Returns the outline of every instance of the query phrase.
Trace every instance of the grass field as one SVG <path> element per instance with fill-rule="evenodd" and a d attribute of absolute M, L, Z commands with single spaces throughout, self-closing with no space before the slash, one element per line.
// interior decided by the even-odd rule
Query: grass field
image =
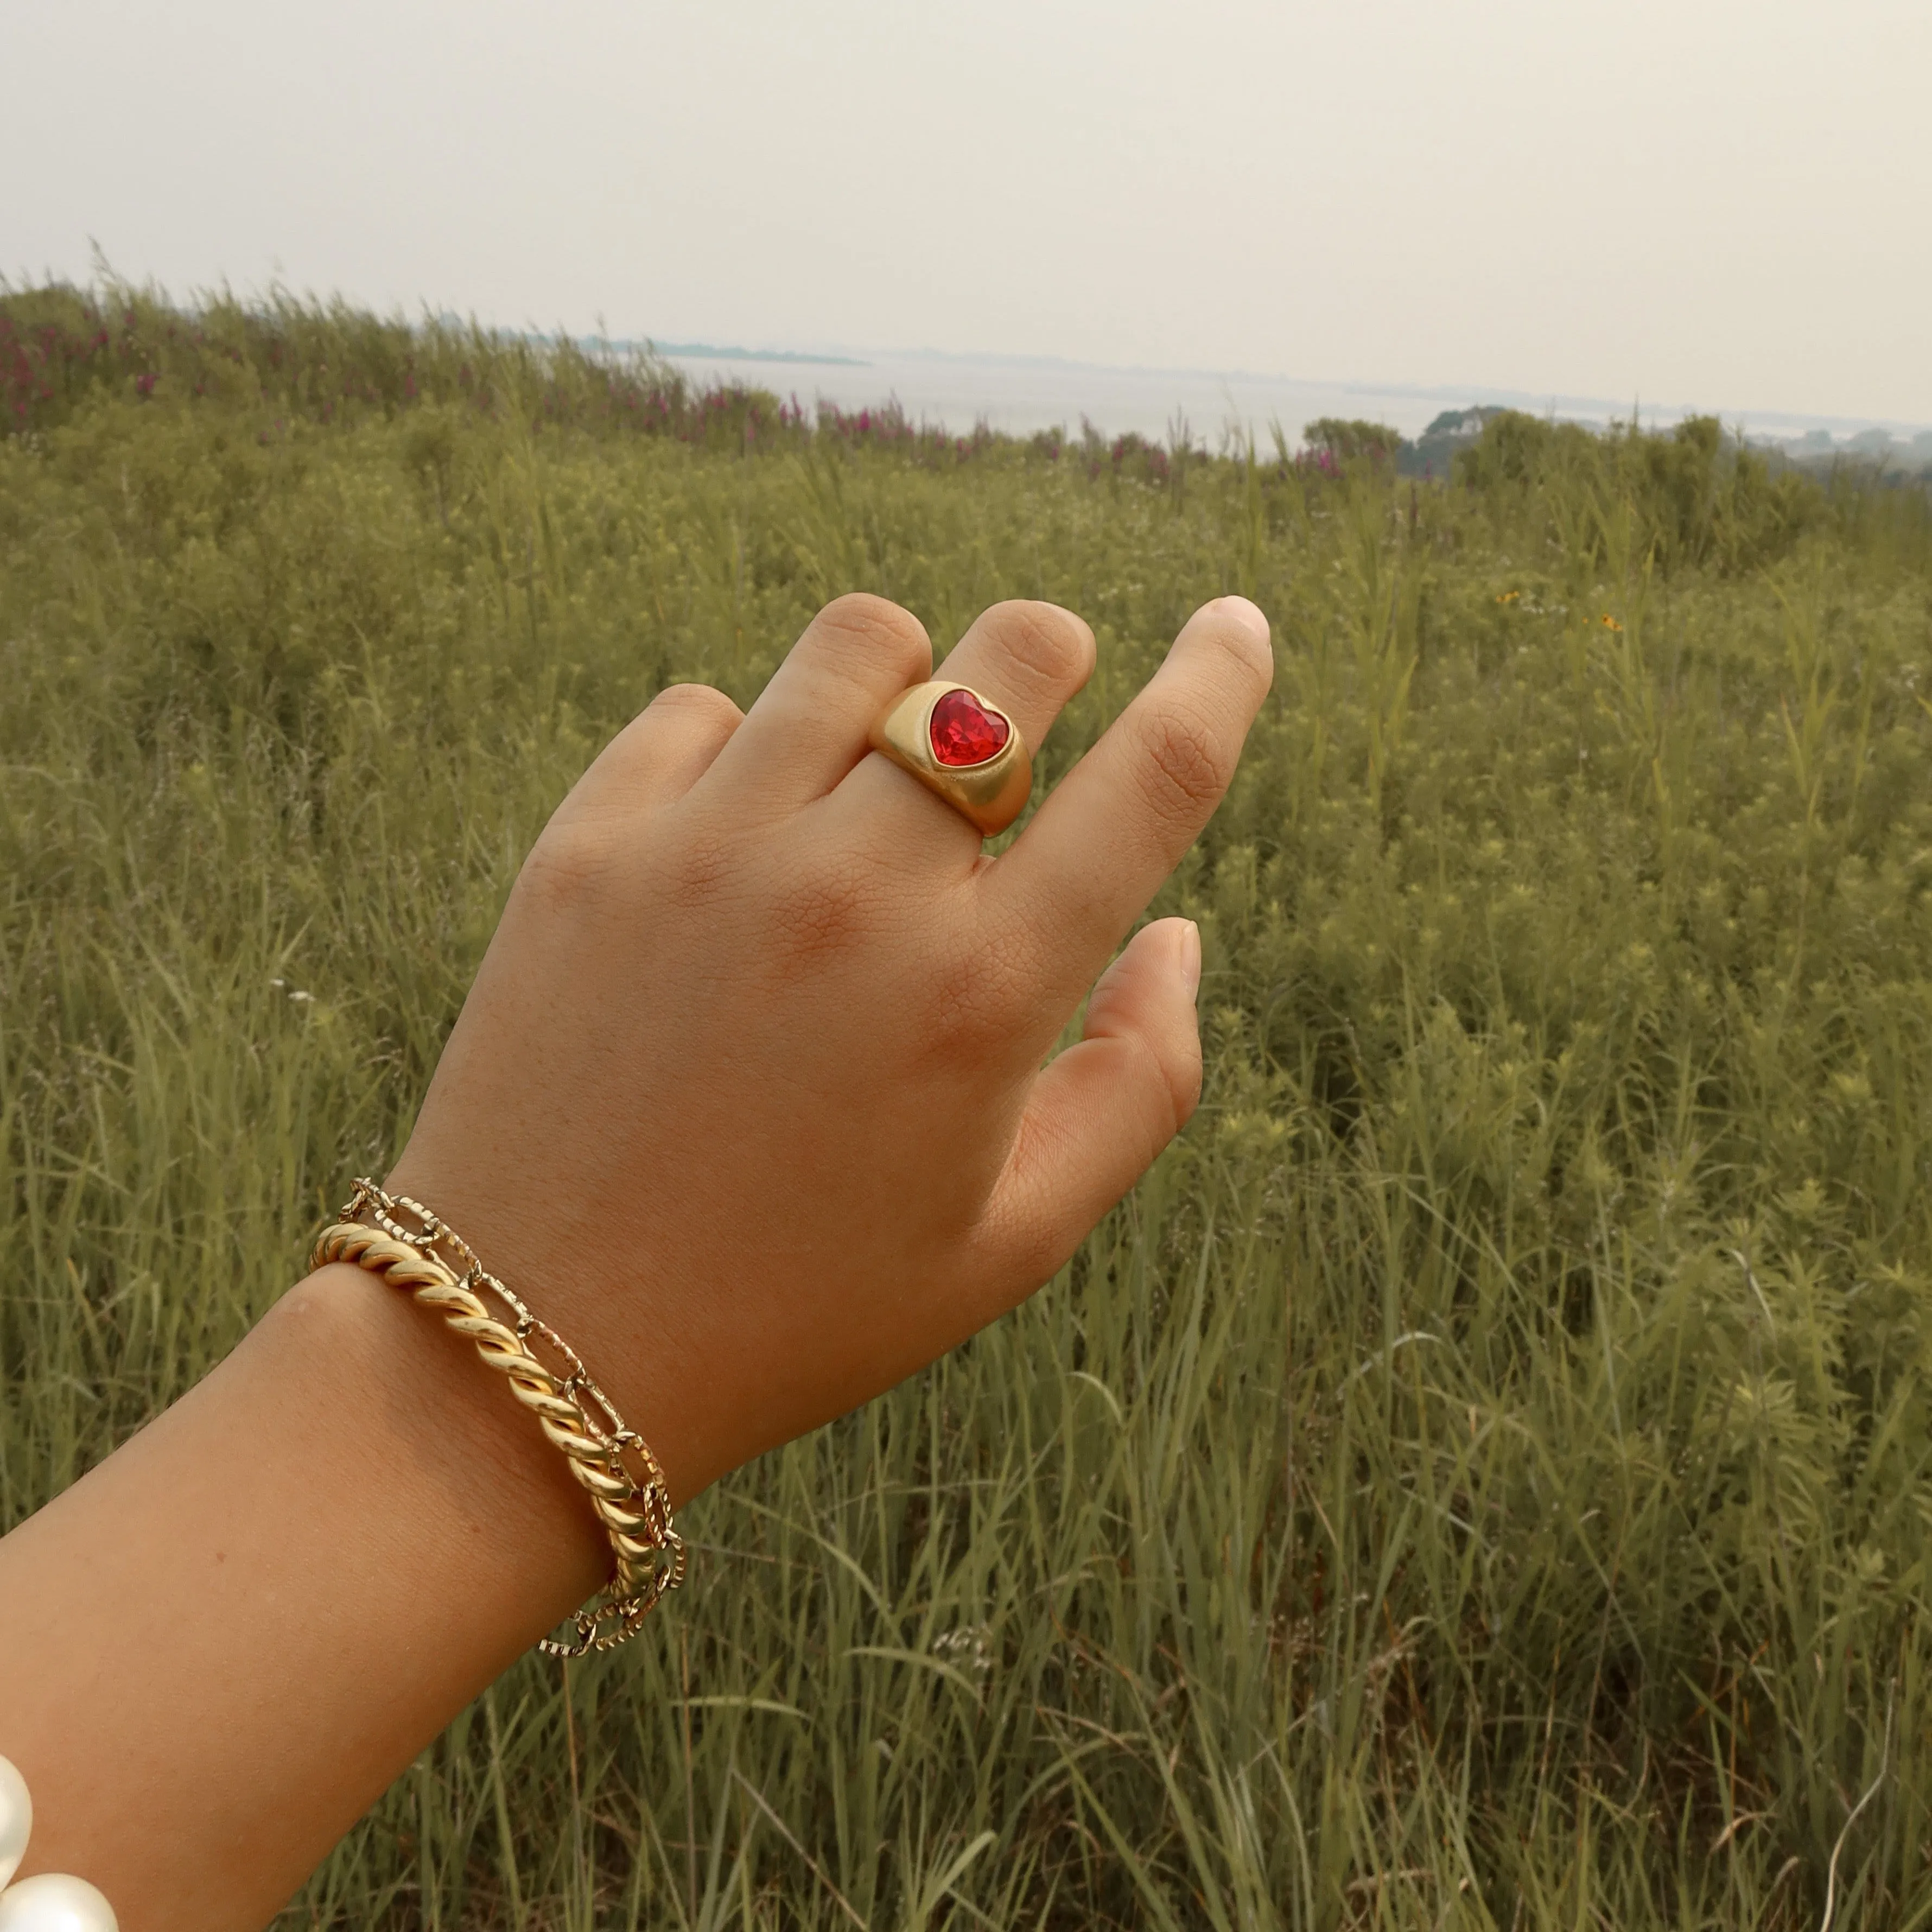
<path fill-rule="evenodd" d="M 747 702 L 821 599 L 863 587 L 908 604 L 943 646 L 996 597 L 1054 598 L 1094 622 L 1100 669 L 1046 748 L 1047 783 L 1090 745 L 1199 598 L 1238 588 L 1274 619 L 1280 673 L 1232 796 L 1157 907 L 1202 922 L 1208 1095 L 1184 1138 L 1036 1301 L 871 1408 L 740 1472 L 688 1510 L 695 1574 L 634 1646 L 595 1666 L 519 1665 L 424 1755 L 291 1907 L 289 1928 L 1565 1928 L 1925 1925 L 1932 1904 L 1932 523 L 1924 494 L 1774 475 L 1701 424 L 1666 440 L 1496 422 L 1448 488 L 1397 484 L 1373 463 L 921 434 L 884 416 L 801 423 L 770 398 L 691 396 L 652 368 L 302 308 L 176 314 L 145 298 L 15 291 L 0 316 L 0 1526 L 16 1522 L 192 1382 L 290 1282 L 321 1214 L 398 1148 L 525 845 L 603 739 L 670 679 L 706 679 Z"/>

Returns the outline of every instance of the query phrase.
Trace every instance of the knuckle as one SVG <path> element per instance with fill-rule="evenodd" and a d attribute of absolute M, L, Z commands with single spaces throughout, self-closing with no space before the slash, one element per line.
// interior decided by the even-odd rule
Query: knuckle
<path fill-rule="evenodd" d="M 588 817 L 548 825 L 526 858 L 518 881 L 518 892 L 552 915 L 584 908 L 602 898 L 612 874 L 616 844 L 608 831 Z"/>
<path fill-rule="evenodd" d="M 1124 1102 L 1118 1127 L 1134 1174 L 1143 1174 L 1192 1114 L 1200 1082 L 1200 1063 L 1136 1032 L 1114 1036 L 1114 1044 L 1126 1062 L 1122 1088 Z"/>
<path fill-rule="evenodd" d="M 788 979 L 824 967 L 851 950 L 874 925 L 880 887 L 868 868 L 856 862 L 806 865 L 796 868 L 776 891 L 772 913 L 780 971 Z"/>
<path fill-rule="evenodd" d="M 1091 674 L 1096 650 L 1091 630 L 1074 614 L 1054 604 L 1033 600 L 1016 600 L 997 605 L 988 614 L 990 627 L 1002 649 L 1018 669 L 1040 684 L 1053 688 L 1079 688 Z"/>
<path fill-rule="evenodd" d="M 820 611 L 812 627 L 822 643 L 838 655 L 872 664 L 884 662 L 904 670 L 910 682 L 930 664 L 930 644 L 924 627 L 910 612 L 885 598 L 864 592 L 849 592 L 832 601 Z"/>
<path fill-rule="evenodd" d="M 664 889 L 670 902 L 686 914 L 709 910 L 740 872 L 740 858 L 730 842 L 700 825 L 694 827 L 660 860 Z"/>
<path fill-rule="evenodd" d="M 1172 1120 L 1162 1144 L 1187 1124 L 1198 1106 L 1203 1078 L 1203 1061 L 1197 1038 L 1163 1042 L 1159 1047 L 1150 1043 L 1148 1050 L 1153 1063 L 1149 1075 L 1154 1090 L 1164 1093 L 1172 1109 Z"/>
<path fill-rule="evenodd" d="M 1149 803 L 1165 817 L 1190 824 L 1205 817 L 1217 803 L 1232 777 L 1232 760 L 1209 724 L 1191 708 L 1169 704 L 1156 711 L 1147 722 L 1142 733 L 1140 766 Z"/>
<path fill-rule="evenodd" d="M 725 694 L 707 685 L 692 682 L 668 685 L 653 698 L 647 710 L 661 715 L 683 714 L 700 721 L 735 724 L 742 718 L 738 706 Z"/>

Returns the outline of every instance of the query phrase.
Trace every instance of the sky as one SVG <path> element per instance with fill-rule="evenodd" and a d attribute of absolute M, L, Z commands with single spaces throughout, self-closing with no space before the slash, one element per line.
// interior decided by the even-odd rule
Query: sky
<path fill-rule="evenodd" d="M 85 280 L 96 247 L 117 274 L 184 296 L 225 284 L 244 295 L 278 283 L 386 308 L 452 310 L 500 325 L 796 349 L 916 348 L 1393 384 L 1454 385 L 1932 424 L 1932 4 L 1927 0 L 810 0 L 337 1 L 325 9 L 223 0 L 0 0 L 9 82 L 0 128 L 0 272 Z"/>

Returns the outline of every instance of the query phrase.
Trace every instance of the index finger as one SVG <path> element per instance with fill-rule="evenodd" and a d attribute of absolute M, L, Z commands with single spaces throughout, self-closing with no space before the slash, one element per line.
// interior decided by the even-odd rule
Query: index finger
<path fill-rule="evenodd" d="M 1190 620 L 1154 677 L 1037 811 L 1020 838 L 982 875 L 994 917 L 1018 920 L 1036 936 L 1036 954 L 1063 966 L 1070 987 L 1088 985 L 1199 834 L 1231 783 L 1244 742 L 1271 684 L 1274 662 L 1267 617 L 1247 598 L 1229 596 L 1202 607 Z"/>

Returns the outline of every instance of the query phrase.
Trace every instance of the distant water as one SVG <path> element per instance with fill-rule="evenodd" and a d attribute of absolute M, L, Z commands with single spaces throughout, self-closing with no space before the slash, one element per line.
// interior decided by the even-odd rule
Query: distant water
<path fill-rule="evenodd" d="M 1276 421 L 1294 444 L 1304 424 L 1322 416 L 1370 418 L 1413 438 L 1441 411 L 1492 402 L 1595 424 L 1631 415 L 1630 403 L 1466 387 L 1423 388 L 1302 381 L 1250 374 L 1112 368 L 1046 359 L 957 356 L 932 353 L 877 353 L 860 362 L 815 362 L 682 354 L 668 358 L 702 384 L 736 382 L 768 388 L 812 408 L 820 398 L 850 411 L 896 400 L 910 418 L 965 434 L 981 419 L 995 430 L 1022 435 L 1058 425 L 1077 434 L 1084 416 L 1109 436 L 1130 430 L 1163 442 L 1182 419 L 1196 441 L 1216 448 L 1225 433 L 1253 435 L 1264 449 Z M 1913 426 L 1880 421 L 1721 410 L 1724 422 L 1757 435 L 1790 436 L 1822 428 L 1840 434 L 1875 426 L 1908 430 Z M 1692 412 L 1692 406 L 1643 406 L 1646 423 L 1667 424 Z"/>

